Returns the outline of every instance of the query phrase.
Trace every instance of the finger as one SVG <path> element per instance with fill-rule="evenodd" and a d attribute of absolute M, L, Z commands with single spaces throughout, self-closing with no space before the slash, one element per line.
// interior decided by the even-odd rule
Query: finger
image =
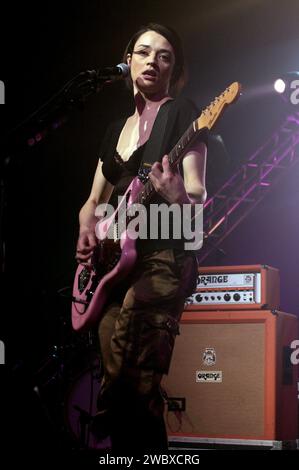
<path fill-rule="evenodd" d="M 91 253 L 93 249 L 94 248 L 89 245 L 85 245 L 87 246 L 80 246 L 80 248 L 77 248 L 77 253 L 85 255 Z"/>
<path fill-rule="evenodd" d="M 92 266 L 91 262 L 90 260 L 86 260 L 78 259 L 76 258 L 77 263 L 90 269 Z"/>
<path fill-rule="evenodd" d="M 90 255 L 79 254 L 77 253 L 75 257 L 78 262 L 85 261 L 87 261 L 90 257 Z"/>
<path fill-rule="evenodd" d="M 158 177 L 161 176 L 162 172 L 163 172 L 163 168 L 160 162 L 156 162 L 152 165 L 151 172 L 149 174 L 153 173 L 154 175 Z"/>
<path fill-rule="evenodd" d="M 90 270 L 92 267 L 91 263 L 89 261 L 87 262 L 77 259 L 76 259 L 78 263 L 79 264 Z"/>
<path fill-rule="evenodd" d="M 165 155 L 162 160 L 163 171 L 168 173 L 171 172 L 171 169 L 169 161 L 168 155 Z"/>
<path fill-rule="evenodd" d="M 96 239 L 93 235 L 89 237 L 79 241 L 77 245 L 77 251 L 80 252 L 87 253 L 85 252 L 91 251 L 93 250 L 97 243 Z"/>
<path fill-rule="evenodd" d="M 177 167 L 175 166 L 171 166 L 170 162 L 169 157 L 168 155 L 165 155 L 162 160 L 163 170 L 164 173 L 170 175 L 174 175 L 177 171 Z"/>
<path fill-rule="evenodd" d="M 159 178 L 157 178 L 154 174 L 150 173 L 149 172 L 149 177 L 156 191 L 158 191 L 160 188 L 160 182 Z"/>
<path fill-rule="evenodd" d="M 84 238 L 82 239 L 83 238 L 79 239 L 79 240 L 77 244 L 77 250 L 80 250 L 88 248 L 89 244 L 89 242 L 88 238 Z"/>

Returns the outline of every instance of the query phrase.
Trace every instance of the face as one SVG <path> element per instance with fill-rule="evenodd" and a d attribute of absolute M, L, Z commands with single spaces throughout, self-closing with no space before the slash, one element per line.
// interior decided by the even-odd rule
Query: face
<path fill-rule="evenodd" d="M 132 54 L 128 54 L 127 61 L 130 66 L 132 79 L 135 92 L 139 91 L 148 96 L 156 95 L 160 96 L 167 95 L 175 61 L 175 57 L 173 49 L 170 43 L 162 36 L 154 31 L 147 31 L 139 37 L 135 44 Z"/>

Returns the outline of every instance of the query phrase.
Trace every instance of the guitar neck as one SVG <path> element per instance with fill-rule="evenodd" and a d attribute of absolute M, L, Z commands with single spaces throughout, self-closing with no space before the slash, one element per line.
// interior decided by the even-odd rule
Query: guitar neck
<path fill-rule="evenodd" d="M 214 125 L 221 115 L 226 106 L 234 102 L 240 96 L 241 86 L 239 82 L 234 82 L 220 95 L 215 98 L 208 107 L 204 109 L 198 119 L 192 122 L 192 123 L 168 155 L 171 168 L 174 168 L 185 155 L 191 142 L 196 138 L 198 133 L 204 129 L 210 130 Z M 143 189 L 136 198 L 135 203 L 144 204 L 148 203 L 155 192 L 155 190 L 150 180 L 148 180 Z"/>
<path fill-rule="evenodd" d="M 170 166 L 171 168 L 175 168 L 176 166 L 183 157 L 188 149 L 189 145 L 194 141 L 195 137 L 199 131 L 197 128 L 197 121 L 194 121 L 188 128 L 168 155 Z M 141 204 L 147 204 L 154 194 L 156 192 L 154 186 L 149 179 L 144 186 L 143 190 L 139 194 L 134 202 Z"/>

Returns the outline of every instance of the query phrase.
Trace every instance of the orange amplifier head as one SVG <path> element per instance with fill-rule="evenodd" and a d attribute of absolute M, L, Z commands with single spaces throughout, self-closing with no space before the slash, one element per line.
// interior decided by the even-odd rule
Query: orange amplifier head
<path fill-rule="evenodd" d="M 280 305 L 280 289 L 279 270 L 275 268 L 265 265 L 246 265 L 244 266 L 224 266 L 199 268 L 197 286 L 196 291 L 186 300 L 185 310 L 194 310 L 207 311 L 211 310 L 270 309 L 278 309 Z"/>

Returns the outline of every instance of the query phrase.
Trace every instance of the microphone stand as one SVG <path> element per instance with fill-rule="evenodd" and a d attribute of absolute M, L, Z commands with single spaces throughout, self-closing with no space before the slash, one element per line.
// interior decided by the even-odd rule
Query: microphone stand
<path fill-rule="evenodd" d="M 81 445 L 81 449 L 87 449 L 88 447 L 89 442 L 88 441 L 88 436 L 86 439 L 86 429 L 89 425 L 92 419 L 92 416 L 78 405 L 74 405 L 73 408 L 77 411 L 79 412 L 80 433 L 80 436 L 79 441 Z"/>
<path fill-rule="evenodd" d="M 96 70 L 87 71 L 78 74 L 64 85 L 58 92 L 39 108 L 25 119 L 4 138 L 0 142 L 1 165 L 0 194 L 0 250 L 1 276 L 6 273 L 5 213 L 7 205 L 7 198 L 6 183 L 8 174 L 9 166 L 14 157 L 15 157 L 27 148 L 32 148 L 46 137 L 52 131 L 60 127 L 68 120 L 68 116 L 75 108 L 82 109 L 85 101 L 90 96 L 100 91 L 106 83 L 110 83 L 109 78 L 99 74 Z"/>

